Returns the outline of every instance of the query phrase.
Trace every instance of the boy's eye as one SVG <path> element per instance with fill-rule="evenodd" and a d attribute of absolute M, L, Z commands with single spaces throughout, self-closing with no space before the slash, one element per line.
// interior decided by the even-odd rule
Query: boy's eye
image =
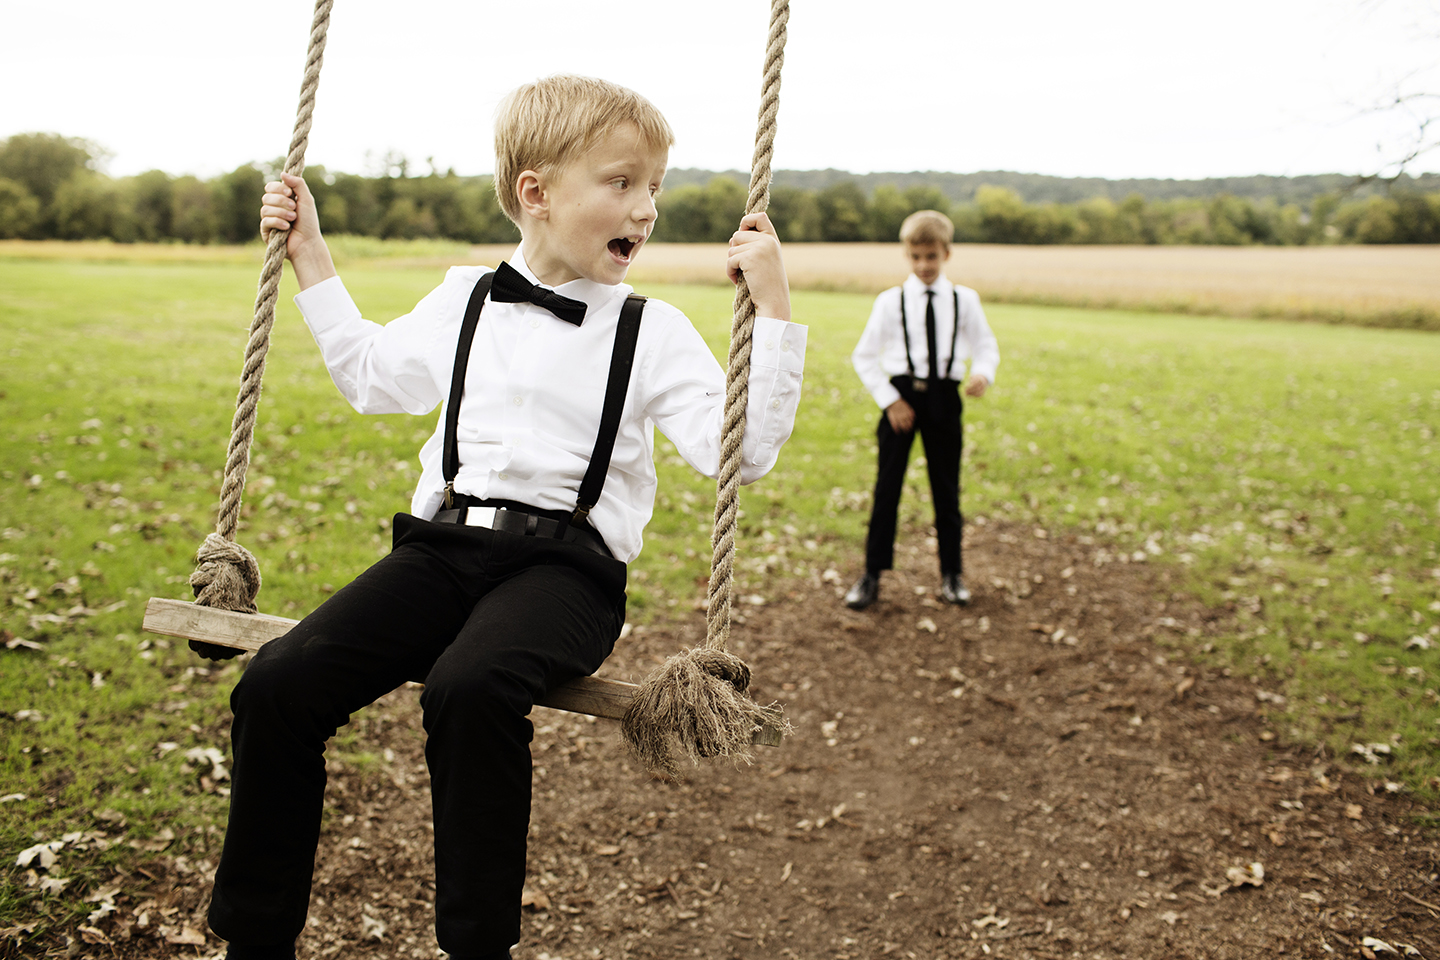
<path fill-rule="evenodd" d="M 618 178 L 611 184 L 617 189 L 622 190 L 627 189 L 629 185 L 629 181 L 624 178 Z"/>

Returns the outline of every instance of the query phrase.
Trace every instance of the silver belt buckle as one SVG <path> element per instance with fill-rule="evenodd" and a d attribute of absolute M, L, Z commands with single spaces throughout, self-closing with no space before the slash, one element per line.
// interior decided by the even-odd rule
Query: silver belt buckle
<path fill-rule="evenodd" d="M 912 377 L 912 387 L 916 392 L 921 393 L 926 392 L 928 388 L 928 382 L 923 379 Z"/>
<path fill-rule="evenodd" d="M 470 506 L 466 511 L 465 525 L 489 528 L 493 530 L 497 508 L 493 507 Z"/>

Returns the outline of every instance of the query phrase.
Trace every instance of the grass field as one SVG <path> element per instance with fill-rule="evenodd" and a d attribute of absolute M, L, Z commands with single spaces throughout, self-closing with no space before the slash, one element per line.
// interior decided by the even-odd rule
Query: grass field
<path fill-rule="evenodd" d="M 1437 550 L 1440 337 L 1420 332 L 997 304 L 988 310 L 1005 356 L 994 392 L 966 410 L 965 503 L 969 517 L 1080 535 L 1093 563 L 1169 563 L 1194 597 L 1234 612 L 1234 629 L 1199 648 L 1186 636 L 1172 639 L 1180 655 L 1218 661 L 1284 689 L 1286 701 L 1264 704 L 1293 736 L 1345 755 L 1355 743 L 1386 745 L 1383 774 L 1434 799 L 1440 762 L 1440 559 Z M 224 812 L 225 697 L 238 668 L 208 666 L 182 647 L 138 631 L 145 597 L 186 595 L 191 556 L 211 524 L 255 281 L 254 262 L 197 256 L 187 247 L 137 263 L 63 247 L 39 257 L 0 246 L 0 762 L 0 852 L 12 859 L 27 846 L 124 817 L 136 842 L 172 830 L 202 854 Z M 299 616 L 387 550 L 389 516 L 408 505 L 419 446 L 434 418 L 358 417 L 336 395 L 286 292 L 269 362 L 241 538 L 261 559 L 264 611 Z M 804 397 L 795 435 L 775 473 L 744 493 L 738 591 L 763 596 L 790 577 L 847 579 L 857 571 L 872 479 L 874 411 L 847 359 L 870 307 L 868 295 L 799 291 L 795 316 L 811 325 Z M 714 490 L 661 444 L 661 495 L 642 558 L 632 568 L 632 620 L 642 622 L 700 599 Z M 434 249 L 410 248 L 346 280 L 371 317 L 402 313 L 439 279 Z M 721 356 L 729 324 L 729 292 L 715 286 L 644 286 L 686 310 Z M 0 926 L 40 914 L 57 921 L 90 908 L 27 888 L 17 867 L 0 880 Z M 68 861 L 65 876 L 84 884 L 87 870 L 139 855 L 132 848 L 95 846 Z M 918 464 L 903 509 L 911 523 L 925 520 Z"/>

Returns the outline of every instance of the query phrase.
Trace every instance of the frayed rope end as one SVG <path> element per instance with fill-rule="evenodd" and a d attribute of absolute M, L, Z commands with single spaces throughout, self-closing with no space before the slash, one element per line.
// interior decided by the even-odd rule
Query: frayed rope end
<path fill-rule="evenodd" d="M 696 647 L 671 657 L 640 686 L 622 723 L 622 733 L 633 754 L 651 770 L 672 779 L 681 779 L 680 757 L 688 758 L 694 766 L 702 758 L 727 757 L 739 762 L 752 762 L 751 746 L 768 726 L 788 733 L 788 725 L 777 708 L 757 705 L 746 694 L 750 680 L 750 669 L 741 659 L 724 651 Z"/>

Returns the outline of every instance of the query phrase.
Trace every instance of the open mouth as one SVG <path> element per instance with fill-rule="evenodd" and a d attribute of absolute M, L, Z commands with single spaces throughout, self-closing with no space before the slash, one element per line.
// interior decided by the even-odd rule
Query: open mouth
<path fill-rule="evenodd" d="M 633 253 L 638 246 L 638 241 L 627 238 L 616 238 L 609 241 L 608 248 L 617 259 L 625 263 L 629 262 Z"/>

